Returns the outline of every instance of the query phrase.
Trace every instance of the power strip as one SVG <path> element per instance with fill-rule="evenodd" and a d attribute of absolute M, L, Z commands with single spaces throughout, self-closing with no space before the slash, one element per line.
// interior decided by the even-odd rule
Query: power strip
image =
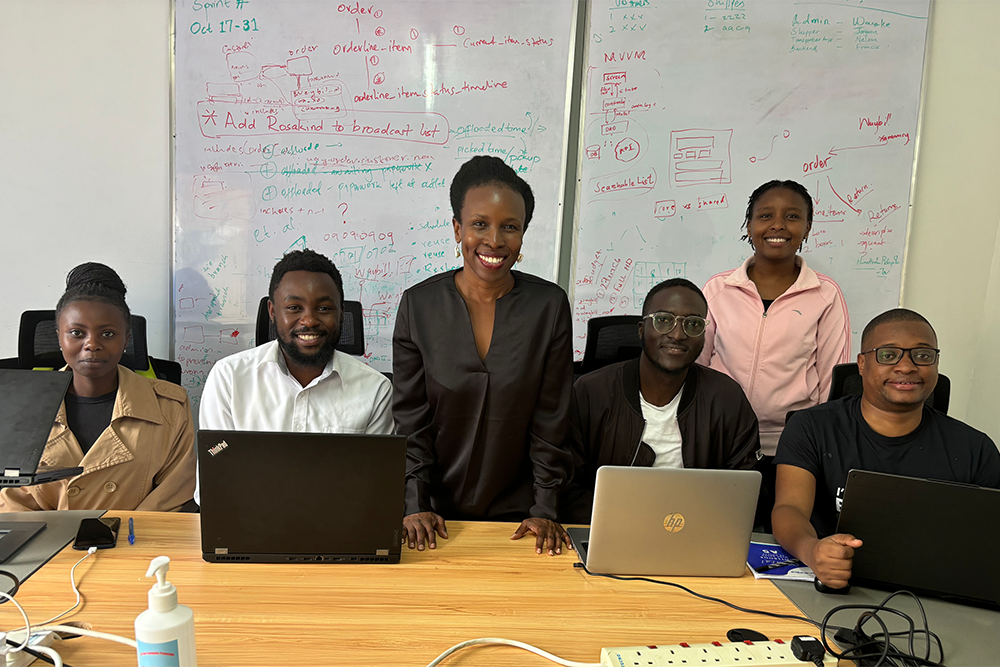
<path fill-rule="evenodd" d="M 601 661 L 602 667 L 743 667 L 756 664 L 780 667 L 810 665 L 814 663 L 797 660 L 793 655 L 789 644 L 779 641 L 733 643 L 719 642 L 699 644 L 682 644 L 666 646 L 645 646 L 602 649 Z M 836 667 L 838 660 L 832 656 L 825 655 L 823 666 Z"/>
<path fill-rule="evenodd" d="M 35 657 L 23 651 L 15 653 L 6 653 L 6 667 L 26 667 L 35 661 Z M 29 639 L 28 647 L 33 648 L 39 646 L 51 647 L 54 642 L 54 632 L 34 632 Z M 17 643 L 19 646 L 25 636 L 22 630 L 12 632 L 6 635 L 6 638 Z M 15 648 L 8 645 L 8 649 Z"/>

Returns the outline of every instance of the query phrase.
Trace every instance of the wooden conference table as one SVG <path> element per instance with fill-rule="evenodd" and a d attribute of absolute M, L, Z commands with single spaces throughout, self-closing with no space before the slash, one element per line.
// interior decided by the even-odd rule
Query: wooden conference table
<path fill-rule="evenodd" d="M 211 564 L 201 559 L 199 516 L 195 514 L 110 512 L 124 520 L 117 548 L 100 551 L 77 568 L 77 580 L 86 604 L 66 620 L 89 623 L 92 629 L 134 638 L 133 619 L 147 607 L 147 592 L 154 581 L 143 577 L 151 559 L 162 554 L 172 558 L 168 578 L 178 588 L 179 600 L 194 609 L 199 666 L 267 665 L 424 666 L 450 646 L 476 637 L 501 637 L 530 643 L 569 660 L 599 663 L 601 647 L 723 640 L 730 628 L 750 628 L 787 641 L 795 634 L 817 634 L 814 628 L 802 622 L 741 613 L 664 586 L 591 577 L 572 565 L 578 558 L 571 552 L 555 557 L 536 555 L 529 540 L 509 541 L 516 524 L 450 522 L 450 540 L 439 540 L 436 551 L 418 552 L 404 548 L 400 565 Z M 23 584 L 17 598 L 33 620 L 43 620 L 71 606 L 74 597 L 69 585 L 69 569 L 83 554 L 67 547 Z M 769 580 L 756 580 L 748 572 L 739 578 L 680 578 L 676 580 L 703 594 L 722 597 L 736 604 L 786 614 L 800 613 Z M 57 643 L 55 647 L 70 665 L 135 665 L 135 651 L 124 645 L 85 637 Z M 468 647 L 448 658 L 443 665 L 552 666 L 550 661 L 513 647 Z M 3 605 L 3 627 L 14 627 L 21 619 L 12 605 Z M 131 547 L 127 540 L 127 517 L 134 517 L 136 541 Z"/>

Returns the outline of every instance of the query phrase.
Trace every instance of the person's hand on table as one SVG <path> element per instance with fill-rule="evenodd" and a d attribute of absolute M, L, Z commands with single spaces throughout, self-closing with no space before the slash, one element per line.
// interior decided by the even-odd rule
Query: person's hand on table
<path fill-rule="evenodd" d="M 406 533 L 407 544 L 410 549 L 424 550 L 425 541 L 431 550 L 436 548 L 436 540 L 435 533 L 444 539 L 448 539 L 448 535 L 445 520 L 439 515 L 430 511 L 411 514 L 404 517 L 403 522 Z"/>
<path fill-rule="evenodd" d="M 820 582 L 832 588 L 842 588 L 848 585 L 851 575 L 852 561 L 855 549 L 862 547 L 862 541 L 849 534 L 836 534 L 817 541 L 812 545 L 807 562 Z"/>
<path fill-rule="evenodd" d="M 565 530 L 559 523 L 543 518 L 531 517 L 523 521 L 510 539 L 515 540 L 519 539 L 530 532 L 536 536 L 535 550 L 537 554 L 542 554 L 544 549 L 550 556 L 561 554 L 563 543 L 570 549 L 573 549 L 571 541 Z"/>

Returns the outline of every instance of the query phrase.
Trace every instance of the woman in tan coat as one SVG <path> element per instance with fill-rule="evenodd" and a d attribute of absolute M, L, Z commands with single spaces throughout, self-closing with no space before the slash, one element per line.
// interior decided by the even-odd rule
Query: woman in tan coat
<path fill-rule="evenodd" d="M 73 380 L 55 420 L 40 465 L 64 467 L 83 466 L 83 473 L 71 478 L 34 486 L 4 489 L 0 494 L 0 511 L 52 510 L 56 509 L 177 510 L 194 496 L 195 478 L 194 434 L 188 396 L 183 388 L 164 381 L 145 378 L 118 364 L 128 341 L 130 315 L 125 299 L 126 287 L 115 272 L 103 264 L 87 263 L 74 268 L 67 277 L 67 288 L 56 308 L 56 326 L 60 347 L 67 364 L 63 371 L 73 373 Z"/>

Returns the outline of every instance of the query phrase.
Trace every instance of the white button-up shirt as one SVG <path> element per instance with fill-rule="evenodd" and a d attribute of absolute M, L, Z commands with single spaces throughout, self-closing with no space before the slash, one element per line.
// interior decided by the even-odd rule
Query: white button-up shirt
<path fill-rule="evenodd" d="M 385 376 L 350 356 L 337 351 L 318 377 L 304 387 L 291 375 L 276 340 L 224 358 L 216 363 L 209 373 L 202 396 L 199 412 L 200 428 L 216 430 L 390 434 L 394 428 L 391 410 L 392 385 Z M 194 500 L 200 503 L 200 479 Z"/>

